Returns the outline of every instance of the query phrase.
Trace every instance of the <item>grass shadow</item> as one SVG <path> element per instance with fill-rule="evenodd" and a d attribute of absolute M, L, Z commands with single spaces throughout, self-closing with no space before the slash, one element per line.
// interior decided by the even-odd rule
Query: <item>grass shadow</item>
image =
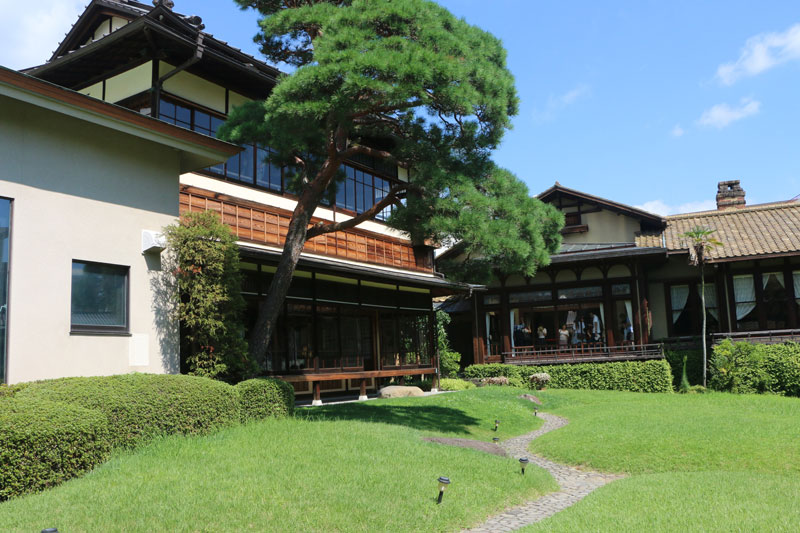
<path fill-rule="evenodd" d="M 419 430 L 443 433 L 470 434 L 470 428 L 479 425 L 480 420 L 467 414 L 461 410 L 448 407 L 429 405 L 391 405 L 381 404 L 377 405 L 371 403 L 354 403 L 297 410 L 295 416 L 313 420 L 354 420 L 368 422 L 377 422 L 413 428 Z"/>

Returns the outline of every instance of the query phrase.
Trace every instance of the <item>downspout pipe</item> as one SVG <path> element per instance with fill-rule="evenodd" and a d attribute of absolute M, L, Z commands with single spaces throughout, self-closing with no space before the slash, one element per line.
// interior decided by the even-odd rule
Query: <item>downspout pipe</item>
<path fill-rule="evenodd" d="M 160 111 L 160 98 L 163 85 L 167 80 L 190 67 L 202 59 L 204 51 L 204 33 L 198 32 L 195 52 L 193 56 L 169 72 L 159 78 L 152 89 L 154 93 L 152 117 L 158 118 Z"/>

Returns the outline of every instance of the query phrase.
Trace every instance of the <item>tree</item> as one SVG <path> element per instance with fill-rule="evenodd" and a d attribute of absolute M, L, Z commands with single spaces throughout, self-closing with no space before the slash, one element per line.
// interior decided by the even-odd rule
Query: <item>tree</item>
<path fill-rule="evenodd" d="M 241 313 L 244 307 L 244 301 L 241 295 L 241 278 L 236 238 L 215 212 L 201 212 L 183 214 L 179 223 L 167 227 L 164 231 L 170 253 L 164 269 L 174 274 L 177 290 L 172 292 L 178 299 L 177 311 L 181 327 L 181 352 L 190 374 L 214 378 L 224 378 L 235 381 L 247 376 L 253 369 L 247 358 L 247 347 L 241 324 Z"/>
<path fill-rule="evenodd" d="M 701 298 L 702 320 L 703 378 L 703 386 L 706 387 L 707 365 L 707 346 L 706 337 L 707 323 L 705 298 L 704 268 L 708 258 L 708 252 L 723 244 L 712 236 L 715 230 L 697 226 L 682 234 L 681 237 L 688 239 L 690 244 L 690 262 L 700 268 L 701 287 L 700 294 Z"/>
<path fill-rule="evenodd" d="M 352 228 L 394 205 L 388 224 L 408 233 L 414 246 L 479 235 L 480 216 L 493 211 L 502 198 L 493 197 L 491 151 L 498 145 L 518 105 L 513 79 L 505 64 L 505 52 L 497 38 L 452 16 L 447 10 L 428 0 L 394 0 L 388 1 L 236 0 L 241 7 L 257 8 L 263 16 L 256 39 L 268 60 L 297 67 L 292 74 L 281 77 L 268 99 L 235 108 L 219 135 L 233 142 L 257 142 L 274 150 L 273 159 L 289 171 L 289 189 L 299 196 L 285 239 L 284 249 L 266 298 L 262 301 L 250 339 L 250 351 L 260 360 L 265 352 L 305 241 L 327 233 Z M 342 163 L 360 155 L 409 169 L 409 182 L 399 182 L 371 208 L 349 220 L 311 225 L 311 216 L 320 203 L 334 201 L 338 184 L 343 181 Z M 471 218 L 472 228 L 461 227 L 456 221 Z M 534 224 L 526 218 L 504 224 Z M 516 179 L 506 174 L 508 186 Z"/>

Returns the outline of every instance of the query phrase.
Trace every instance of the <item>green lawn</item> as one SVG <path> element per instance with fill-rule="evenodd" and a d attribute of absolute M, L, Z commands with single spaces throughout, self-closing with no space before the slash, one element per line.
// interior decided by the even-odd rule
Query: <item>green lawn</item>
<path fill-rule="evenodd" d="M 418 429 L 424 434 L 491 441 L 494 436 L 502 440 L 529 432 L 541 426 L 541 420 L 532 416 L 534 404 L 517 397 L 530 391 L 520 389 L 497 387 L 484 387 L 455 393 L 442 394 L 423 398 L 404 398 L 334 405 L 300 410 L 296 416 L 317 420 L 354 420 L 385 423 Z M 500 420 L 498 432 L 494 431 L 494 420 Z"/>
<path fill-rule="evenodd" d="M 800 507 L 796 503 L 800 497 L 800 399 L 768 396 L 716 394 L 696 395 L 652 395 L 629 393 L 554 390 L 541 393 L 546 410 L 569 418 L 570 425 L 533 441 L 531 449 L 559 461 L 588 466 L 600 470 L 630 473 L 630 477 L 603 487 L 576 505 L 524 531 L 797 531 L 800 520 Z"/>
<path fill-rule="evenodd" d="M 45 492 L 0 504 L 0 531 L 38 531 L 46 527 L 58 527 L 60 532 L 91 531 L 451 531 L 477 523 L 509 505 L 519 504 L 558 487 L 544 470 L 530 469 L 527 476 L 520 476 L 517 461 L 470 450 L 424 442 L 420 437 L 433 434 L 491 439 L 494 417 L 502 419 L 500 436 L 529 431 L 539 423 L 531 414 L 531 404 L 514 398 L 520 391 L 481 390 L 423 398 L 374 402 L 361 406 L 346 405 L 304 410 L 296 419 L 268 421 L 227 429 L 206 437 L 169 437 L 134 452 L 119 455 L 86 476 Z M 435 504 L 438 476 L 447 475 L 452 481 L 441 506 Z"/>

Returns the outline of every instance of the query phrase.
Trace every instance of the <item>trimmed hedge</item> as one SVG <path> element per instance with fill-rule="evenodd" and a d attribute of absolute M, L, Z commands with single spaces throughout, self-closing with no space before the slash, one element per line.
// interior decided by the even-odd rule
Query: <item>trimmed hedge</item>
<path fill-rule="evenodd" d="M 673 380 L 673 385 L 676 390 L 679 388 L 682 375 L 683 365 L 683 358 L 686 357 L 686 367 L 687 377 L 690 384 L 702 384 L 702 349 L 690 349 L 686 350 L 664 350 L 665 357 L 671 368 Z M 709 360 L 712 353 L 708 353 Z"/>
<path fill-rule="evenodd" d="M 37 399 L 61 402 L 99 411 L 108 418 L 110 433 L 110 442 L 113 447 L 131 447 L 155 436 L 167 434 L 202 434 L 216 428 L 237 423 L 240 419 L 238 395 L 235 388 L 225 383 L 205 378 L 183 375 L 127 374 L 114 376 L 65 378 L 31 383 L 16 393 L 15 398 Z"/>
<path fill-rule="evenodd" d="M 293 387 L 287 382 L 272 378 L 258 378 L 240 382 L 235 387 L 239 397 L 241 418 L 243 422 L 254 420 L 292 416 L 294 412 L 295 396 Z"/>
<path fill-rule="evenodd" d="M 792 342 L 771 345 L 753 344 L 742 342 L 733 343 L 727 339 L 714 347 L 710 365 L 710 387 L 717 390 L 739 393 L 772 393 L 790 396 L 800 396 L 800 344 Z"/>
<path fill-rule="evenodd" d="M 13 497 L 51 487 L 91 469 L 108 458 L 111 448 L 109 441 L 110 433 L 106 417 L 100 412 L 82 407 L 32 398 L 5 397 L 0 402 L 0 501 Z"/>
<path fill-rule="evenodd" d="M 476 385 L 469 381 L 459 379 L 451 378 L 440 378 L 440 391 L 458 391 L 471 389 L 476 388 Z"/>
<path fill-rule="evenodd" d="M 461 354 L 458 352 L 448 350 L 440 352 L 440 368 L 443 378 L 452 378 L 456 377 L 460 369 Z"/>
<path fill-rule="evenodd" d="M 665 359 L 658 360 L 590 363 L 537 366 L 508 365 L 497 363 L 482 365 L 473 365 L 465 369 L 465 377 L 472 379 L 503 376 L 522 380 L 528 384 L 531 373 L 548 373 L 551 377 L 549 387 L 557 388 L 612 390 L 643 392 L 672 392 L 672 377 L 669 365 Z"/>

